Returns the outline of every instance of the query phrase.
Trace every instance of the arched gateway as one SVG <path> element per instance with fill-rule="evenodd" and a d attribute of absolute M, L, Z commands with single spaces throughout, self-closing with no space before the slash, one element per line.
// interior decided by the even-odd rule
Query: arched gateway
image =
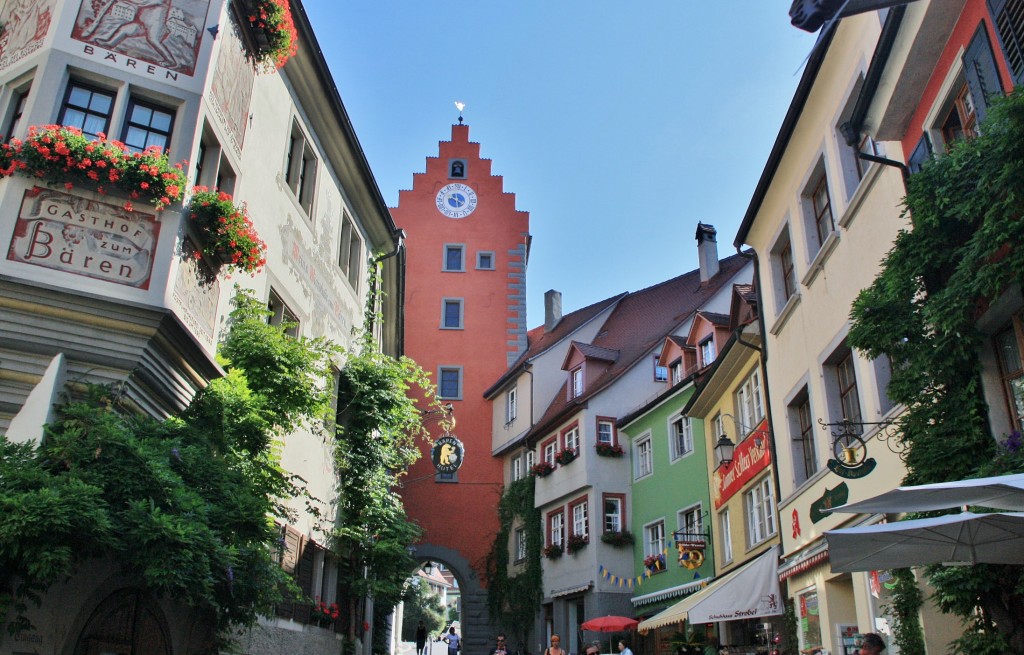
<path fill-rule="evenodd" d="M 503 480 L 502 462 L 492 457 L 493 411 L 482 395 L 526 348 L 526 308 L 525 279 L 529 242 L 529 215 L 515 209 L 515 195 L 503 191 L 503 178 L 491 174 L 491 161 L 479 158 L 480 144 L 470 142 L 468 125 L 452 125 L 451 140 L 439 143 L 439 156 L 427 158 L 425 172 L 413 175 L 413 189 L 400 191 L 398 207 L 391 209 L 396 225 L 406 231 L 408 247 L 405 308 L 406 354 L 432 375 L 442 403 L 451 403 L 456 423 L 453 433 L 464 445 L 464 462 L 455 473 L 437 473 L 430 458 L 429 446 L 422 446 L 423 456 L 410 471 L 400 491 L 409 515 L 426 531 L 421 543 L 416 544 L 418 558 L 444 562 L 459 579 L 463 598 L 462 627 L 466 653 L 486 653 L 499 627 L 488 616 L 486 602 L 486 557 L 499 526 L 497 511 Z M 429 422 L 434 441 L 443 433 L 437 422 Z"/>

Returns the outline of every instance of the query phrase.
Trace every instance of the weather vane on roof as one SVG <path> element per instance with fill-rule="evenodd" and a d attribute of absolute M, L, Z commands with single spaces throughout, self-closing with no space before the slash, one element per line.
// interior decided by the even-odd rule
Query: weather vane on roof
<path fill-rule="evenodd" d="M 460 101 L 455 101 L 454 103 L 459 112 L 458 121 L 460 125 L 463 123 L 463 118 L 462 113 L 466 105 L 466 104 Z"/>

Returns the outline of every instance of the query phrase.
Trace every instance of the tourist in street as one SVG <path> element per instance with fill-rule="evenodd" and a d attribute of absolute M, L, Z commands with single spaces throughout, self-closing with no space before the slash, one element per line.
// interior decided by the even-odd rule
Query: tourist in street
<path fill-rule="evenodd" d="M 597 641 L 589 643 L 585 650 L 585 655 L 599 655 L 600 651 L 600 645 Z"/>
<path fill-rule="evenodd" d="M 544 655 L 565 655 L 565 651 L 560 646 L 561 641 L 559 636 L 557 634 L 553 634 L 550 639 L 550 646 L 544 651 Z"/>
<path fill-rule="evenodd" d="M 448 645 L 448 655 L 457 655 L 460 648 L 461 637 L 456 634 L 455 626 L 451 626 L 448 633 L 442 640 Z"/>
<path fill-rule="evenodd" d="M 860 648 L 860 655 L 880 655 L 882 651 L 886 649 L 885 641 L 876 633 L 867 633 L 863 635 Z"/>
<path fill-rule="evenodd" d="M 621 640 L 618 643 L 618 648 L 621 655 L 634 655 L 630 648 L 627 647 L 625 641 Z"/>
<path fill-rule="evenodd" d="M 504 634 L 498 634 L 496 638 L 496 644 L 495 648 L 491 650 L 491 655 L 508 655 L 506 644 L 506 639 Z"/>
<path fill-rule="evenodd" d="M 427 631 L 423 620 L 419 620 L 415 633 L 415 638 L 417 653 L 417 655 L 424 655 L 424 653 L 427 637 Z"/>

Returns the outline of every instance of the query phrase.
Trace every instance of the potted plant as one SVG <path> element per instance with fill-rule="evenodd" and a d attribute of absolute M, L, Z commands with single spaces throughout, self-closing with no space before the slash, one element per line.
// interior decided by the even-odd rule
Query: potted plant
<path fill-rule="evenodd" d="M 197 186 L 189 205 L 189 216 L 202 240 L 202 252 L 208 257 L 219 260 L 231 268 L 250 273 L 258 272 L 265 264 L 266 245 L 256 231 L 244 205 L 235 204 L 230 194 Z"/>
<path fill-rule="evenodd" d="M 665 554 L 658 554 L 645 557 L 643 566 L 653 573 L 660 572 L 666 570 Z"/>
<path fill-rule="evenodd" d="M 266 69 L 278 69 L 284 66 L 290 57 L 297 53 L 298 37 L 291 11 L 289 0 L 245 0 L 245 12 L 256 43 L 255 59 L 260 66 Z"/>
<path fill-rule="evenodd" d="M 566 551 L 570 554 L 574 554 L 588 545 L 589 539 L 582 535 L 572 535 L 568 538 Z"/>
<path fill-rule="evenodd" d="M 565 465 L 573 461 L 577 456 L 576 450 L 567 448 L 560 451 L 555 454 L 555 461 L 560 465 Z"/>
<path fill-rule="evenodd" d="M 340 614 L 340 609 L 337 603 L 328 604 L 317 598 L 312 607 L 311 612 L 312 618 L 318 622 L 323 624 L 327 624 L 339 618 Z"/>
<path fill-rule="evenodd" d="M 186 185 L 186 177 L 181 163 L 171 165 L 166 155 L 159 147 L 153 146 L 141 152 L 131 152 L 121 141 L 109 140 L 101 133 L 97 139 L 90 138 L 77 128 L 54 125 L 30 126 L 28 136 L 24 141 L 14 140 L 0 148 L 0 177 L 16 173 L 71 189 L 77 184 L 84 184 L 103 194 L 109 189 L 116 189 L 128 196 L 125 209 L 132 211 L 131 200 L 139 199 L 152 203 L 158 211 L 182 198 Z"/>
<path fill-rule="evenodd" d="M 563 553 L 563 549 L 561 544 L 554 543 L 550 545 L 543 549 L 543 555 L 549 559 L 557 559 L 561 557 Z"/>
<path fill-rule="evenodd" d="M 601 538 L 602 542 L 618 548 L 632 545 L 634 542 L 634 537 L 629 531 L 623 530 L 621 531 L 606 531 Z"/>
<path fill-rule="evenodd" d="M 546 461 L 541 461 L 530 468 L 530 474 L 536 477 L 545 477 L 554 471 L 555 466 Z"/>
<path fill-rule="evenodd" d="M 621 445 L 601 442 L 596 444 L 595 448 L 598 455 L 604 457 L 623 457 L 624 451 Z"/>

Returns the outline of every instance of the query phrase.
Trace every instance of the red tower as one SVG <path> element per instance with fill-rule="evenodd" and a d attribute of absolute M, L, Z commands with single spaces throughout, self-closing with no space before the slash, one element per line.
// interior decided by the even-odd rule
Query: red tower
<path fill-rule="evenodd" d="M 435 473 L 428 446 L 422 448 L 424 457 L 411 468 L 401 492 L 408 514 L 426 531 L 416 557 L 446 564 L 458 577 L 462 599 L 462 630 L 469 651 L 490 642 L 483 577 L 486 557 L 498 528 L 497 507 L 503 483 L 502 461 L 491 456 L 492 409 L 482 395 L 526 349 L 526 310 L 525 277 L 530 238 L 528 213 L 515 209 L 515 195 L 503 191 L 503 178 L 491 174 L 491 161 L 480 157 L 480 145 L 469 141 L 469 127 L 461 123 L 452 126 L 451 141 L 439 142 L 439 156 L 426 158 L 426 172 L 413 175 L 413 189 L 400 191 L 398 207 L 391 210 L 395 221 L 407 234 L 405 353 L 433 376 L 442 403 L 452 403 L 457 424 L 453 432 L 464 444 L 464 462 L 456 474 Z M 428 421 L 435 439 L 440 436 L 440 426 Z"/>

